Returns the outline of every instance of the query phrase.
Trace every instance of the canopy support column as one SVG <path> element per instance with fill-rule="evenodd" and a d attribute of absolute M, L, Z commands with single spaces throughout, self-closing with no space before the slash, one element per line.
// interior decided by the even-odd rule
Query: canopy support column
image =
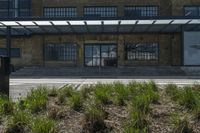
<path fill-rule="evenodd" d="M 6 39 L 6 45 L 7 53 L 7 57 L 10 57 L 11 53 L 11 27 L 9 26 L 7 26 L 7 30 Z"/>

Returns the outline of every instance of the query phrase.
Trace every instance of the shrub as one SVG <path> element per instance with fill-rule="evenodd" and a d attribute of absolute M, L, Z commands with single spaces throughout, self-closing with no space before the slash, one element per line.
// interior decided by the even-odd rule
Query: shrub
<path fill-rule="evenodd" d="M 77 111 L 80 111 L 81 107 L 82 109 L 83 102 L 83 98 L 82 98 L 80 93 L 78 92 L 74 93 L 71 97 L 68 98 L 68 103 L 71 108 Z"/>
<path fill-rule="evenodd" d="M 129 92 L 128 88 L 123 84 L 119 82 L 115 82 L 113 85 L 114 96 L 113 97 L 113 102 L 117 105 L 124 105 L 125 104 L 125 100 L 128 100 Z"/>
<path fill-rule="evenodd" d="M 56 125 L 55 121 L 52 120 L 44 117 L 37 117 L 32 123 L 30 128 L 32 129 L 30 130 L 34 133 L 55 133 L 56 131 Z"/>
<path fill-rule="evenodd" d="M 111 86 L 107 84 L 97 84 L 95 87 L 94 94 L 96 98 L 96 100 L 100 100 L 98 101 L 103 104 L 107 104 L 110 98 L 111 90 Z"/>
<path fill-rule="evenodd" d="M 32 111 L 30 112 L 36 113 L 46 109 L 46 105 L 48 100 L 47 91 L 46 87 L 43 87 L 41 86 L 36 89 L 32 89 L 30 93 L 28 94 L 26 99 L 22 100 L 21 103 L 24 107 L 25 109 L 29 109 Z"/>
<path fill-rule="evenodd" d="M 30 113 L 23 111 L 17 110 L 19 111 L 14 112 L 14 113 L 9 119 L 7 125 L 6 132 L 9 133 L 26 133 L 29 127 L 30 121 L 31 119 L 32 121 L 32 117 Z"/>
<path fill-rule="evenodd" d="M 174 128 L 173 127 L 173 132 L 178 133 L 192 133 L 193 132 L 191 128 L 189 127 L 189 123 L 187 117 L 180 118 L 182 117 L 178 114 L 176 113 L 174 114 L 172 114 L 171 119 L 172 123 Z"/>
<path fill-rule="evenodd" d="M 9 115 L 13 113 L 14 109 L 14 103 L 7 97 L 2 95 L 1 97 L 0 95 L 0 115 Z"/>

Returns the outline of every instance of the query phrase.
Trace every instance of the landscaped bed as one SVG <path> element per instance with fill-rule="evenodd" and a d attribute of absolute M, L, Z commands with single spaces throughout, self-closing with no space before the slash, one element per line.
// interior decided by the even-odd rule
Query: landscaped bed
<path fill-rule="evenodd" d="M 172 132 L 177 133 L 200 133 L 200 85 L 194 85 L 180 88 L 175 85 L 168 85 L 163 88 L 159 88 L 154 82 L 142 83 L 132 82 L 127 85 L 118 82 L 111 84 L 99 84 L 91 86 L 85 86 L 78 90 L 74 90 L 72 86 L 67 85 L 59 89 L 55 88 L 50 89 L 45 87 L 39 87 L 31 91 L 26 98 L 19 99 L 19 102 L 13 102 L 6 97 L 1 95 L 0 100 L 0 133 L 69 133 L 110 133 L 146 133 L 150 132 L 157 133 L 168 133 Z"/>

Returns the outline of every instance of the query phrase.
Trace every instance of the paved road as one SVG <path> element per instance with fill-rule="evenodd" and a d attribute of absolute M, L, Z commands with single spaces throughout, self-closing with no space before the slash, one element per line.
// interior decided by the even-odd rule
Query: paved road
<path fill-rule="evenodd" d="M 34 88 L 40 85 L 51 87 L 61 87 L 66 84 L 68 84 L 72 85 L 78 89 L 81 88 L 82 85 L 89 84 L 95 84 L 99 82 L 104 83 L 111 83 L 116 81 L 120 81 L 126 84 L 132 81 L 136 81 L 141 82 L 149 81 L 153 80 L 154 81 L 159 85 L 165 85 L 171 83 L 177 84 L 177 85 L 181 86 L 188 85 L 196 83 L 200 84 L 200 78 L 188 78 L 178 77 L 174 78 L 168 77 L 163 78 L 155 77 L 151 77 L 150 79 L 143 77 L 139 77 L 138 79 L 133 77 L 132 79 L 128 78 L 111 78 L 107 79 L 103 78 L 70 78 L 27 78 L 11 78 L 10 81 L 10 95 L 13 99 L 17 99 L 22 96 L 24 96 L 28 93 L 27 92 L 31 90 L 31 88 Z"/>

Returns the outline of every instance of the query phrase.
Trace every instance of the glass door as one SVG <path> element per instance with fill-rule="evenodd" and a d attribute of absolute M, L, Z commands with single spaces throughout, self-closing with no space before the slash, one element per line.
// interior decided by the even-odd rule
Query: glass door
<path fill-rule="evenodd" d="M 117 45 L 115 44 L 102 44 L 96 43 L 98 44 L 85 44 L 84 53 L 85 53 L 84 60 L 84 65 L 87 66 L 95 67 L 102 66 L 100 67 L 113 66 L 117 66 Z"/>

